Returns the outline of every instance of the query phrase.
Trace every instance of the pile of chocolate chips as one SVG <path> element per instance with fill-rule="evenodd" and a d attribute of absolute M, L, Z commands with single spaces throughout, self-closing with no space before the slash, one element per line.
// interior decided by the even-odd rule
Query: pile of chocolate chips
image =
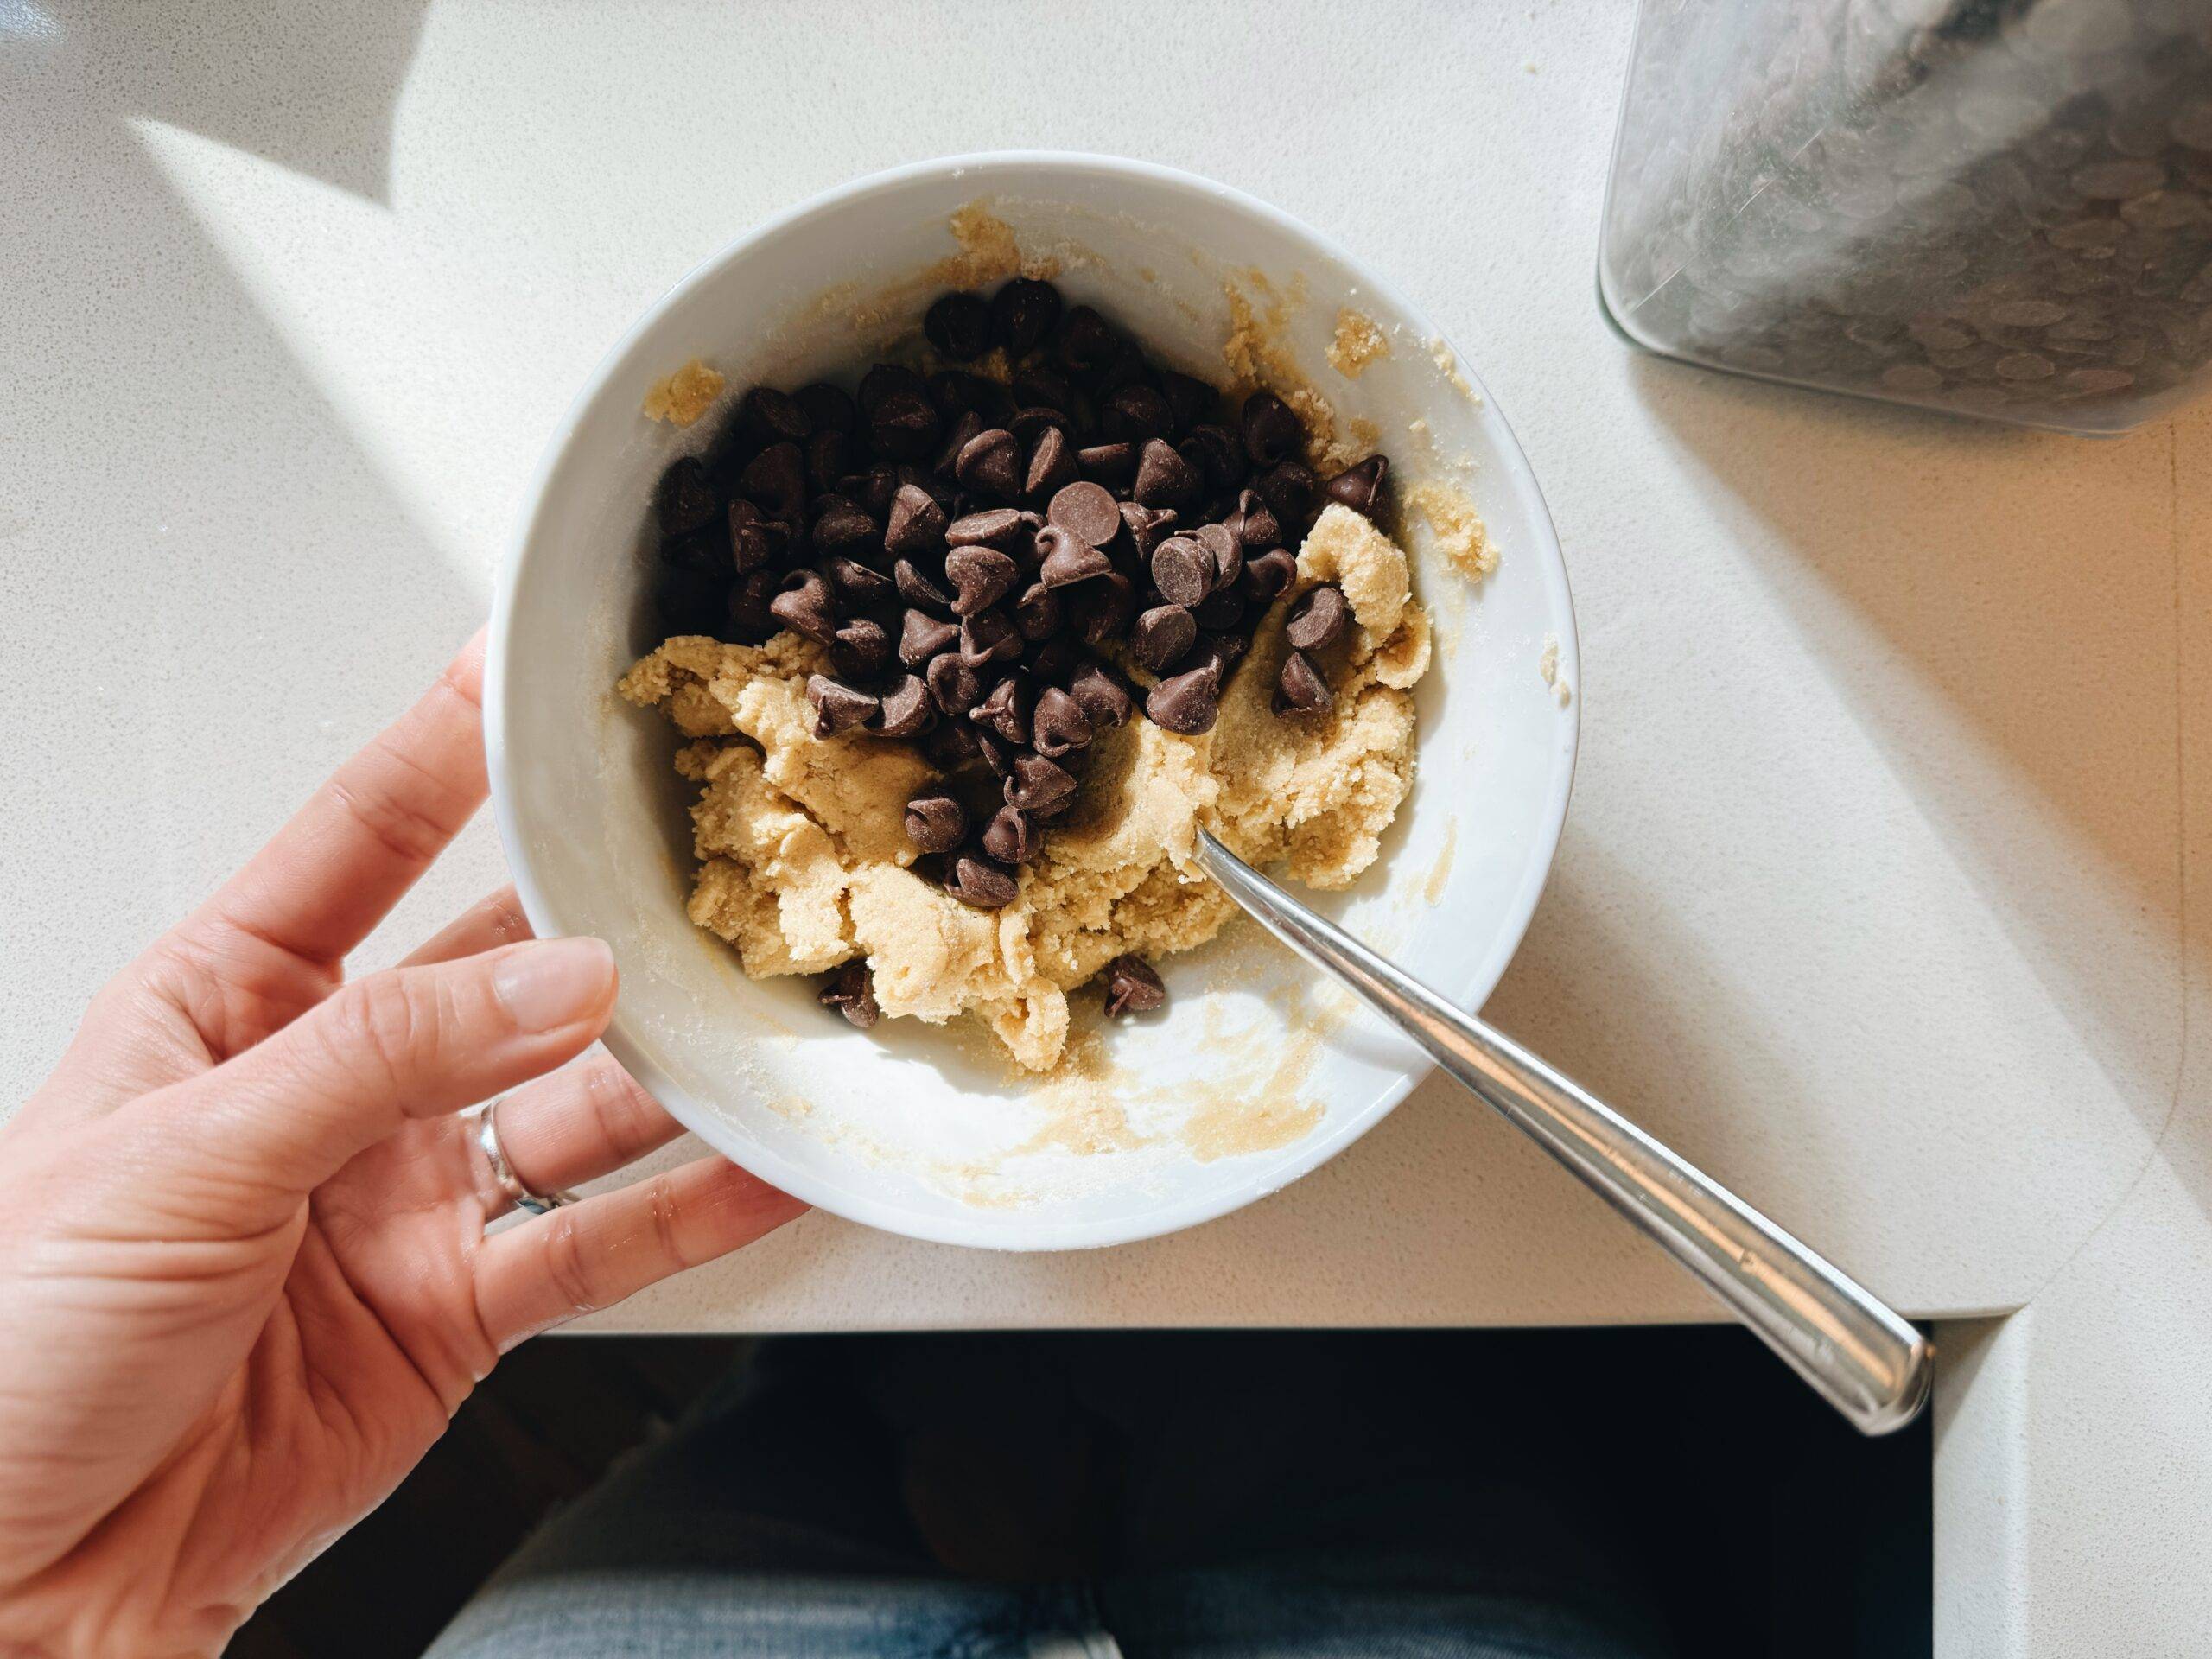
<path fill-rule="evenodd" d="M 835 672 L 809 681 L 816 734 L 912 741 L 949 775 L 907 804 L 904 827 L 952 895 L 994 909 L 1015 897 L 1014 868 L 1037 857 L 1046 827 L 1072 807 L 1088 745 L 1137 709 L 1167 730 L 1197 735 L 1215 724 L 1221 693 L 1261 618 L 1295 575 L 1294 546 L 1327 502 L 1373 513 L 1389 468 L 1379 453 L 1324 481 L 1306 467 L 1303 423 L 1279 397 L 1255 391 L 1230 423 L 1214 388 L 1149 364 L 1139 346 L 1090 306 L 1068 307 L 1050 283 L 1016 278 L 989 296 L 949 293 L 928 308 L 924 332 L 938 359 L 957 365 L 1001 346 L 1013 372 L 1007 385 L 963 370 L 874 365 L 851 394 L 831 384 L 748 391 L 709 452 L 671 465 L 658 486 L 662 620 L 670 631 L 756 644 L 788 627 L 824 647 Z M 1325 710 L 1332 695 L 1313 655 L 1344 632 L 1349 611 L 1340 590 L 1325 587 L 1301 598 L 1274 698 L 1278 712 Z"/>

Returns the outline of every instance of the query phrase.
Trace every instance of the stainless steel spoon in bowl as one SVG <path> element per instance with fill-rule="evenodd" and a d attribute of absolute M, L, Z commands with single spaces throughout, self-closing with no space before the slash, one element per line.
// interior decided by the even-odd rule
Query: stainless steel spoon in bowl
<path fill-rule="evenodd" d="M 1934 1348 L 1913 1326 L 1817 1254 L 1537 1057 L 1416 981 L 1287 894 L 1201 830 L 1198 861 L 1211 878 L 1280 940 L 1339 982 L 1428 1052 L 1447 1074 L 1519 1128 L 1694 1274 L 1736 1316 L 1865 1434 L 1883 1435 L 1910 1423 L 1924 1406 L 1932 1382 Z"/>

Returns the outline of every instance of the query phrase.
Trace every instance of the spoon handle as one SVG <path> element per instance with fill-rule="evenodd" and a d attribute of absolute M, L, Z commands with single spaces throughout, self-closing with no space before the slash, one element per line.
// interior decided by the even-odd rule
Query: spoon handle
<path fill-rule="evenodd" d="M 1679 1262 L 1863 1433 L 1885 1434 L 1911 1422 L 1927 1400 L 1932 1377 L 1933 1346 L 1910 1324 L 1830 1263 L 1535 1055 L 1430 990 L 1282 891 L 1201 831 L 1198 862 L 1243 907 L 1297 953 L 1348 988 L 1429 1052 L 1449 1075 L 1518 1127 Z"/>

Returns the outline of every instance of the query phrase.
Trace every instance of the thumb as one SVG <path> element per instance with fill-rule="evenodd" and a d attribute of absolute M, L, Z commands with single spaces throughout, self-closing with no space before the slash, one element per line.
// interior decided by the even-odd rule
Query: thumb
<path fill-rule="evenodd" d="M 393 969 L 352 982 L 267 1039 L 201 1076 L 147 1096 L 133 1109 L 173 1151 L 173 1173 L 265 1194 L 283 1214 L 355 1156 L 413 1119 L 449 1114 L 559 1065 L 588 1047 L 605 1027 L 615 997 L 616 975 L 608 947 L 594 938 L 531 941 L 449 962 Z"/>

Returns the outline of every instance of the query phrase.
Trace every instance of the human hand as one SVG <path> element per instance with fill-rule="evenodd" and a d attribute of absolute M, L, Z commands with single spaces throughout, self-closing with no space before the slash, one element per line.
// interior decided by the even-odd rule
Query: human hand
<path fill-rule="evenodd" d="M 607 1022 L 617 986 L 607 949 L 593 938 L 532 942 L 511 891 L 480 903 L 396 969 L 346 983 L 341 963 L 459 830 L 486 793 L 480 714 L 480 639 L 414 709 L 344 766 L 241 873 L 99 992 L 58 1069 L 0 1135 L 0 1652 L 155 1655 L 213 1653 L 256 1605 L 395 1487 L 501 1354 L 531 1335 L 752 1241 L 799 1211 L 799 1205 L 720 1158 L 708 1158 L 486 1236 L 486 1225 L 509 1207 L 461 1109 L 504 1090 L 499 1138 L 519 1179 L 541 1193 L 614 1170 L 677 1135 L 677 1125 L 604 1057 L 541 1077 L 585 1050 Z"/>

